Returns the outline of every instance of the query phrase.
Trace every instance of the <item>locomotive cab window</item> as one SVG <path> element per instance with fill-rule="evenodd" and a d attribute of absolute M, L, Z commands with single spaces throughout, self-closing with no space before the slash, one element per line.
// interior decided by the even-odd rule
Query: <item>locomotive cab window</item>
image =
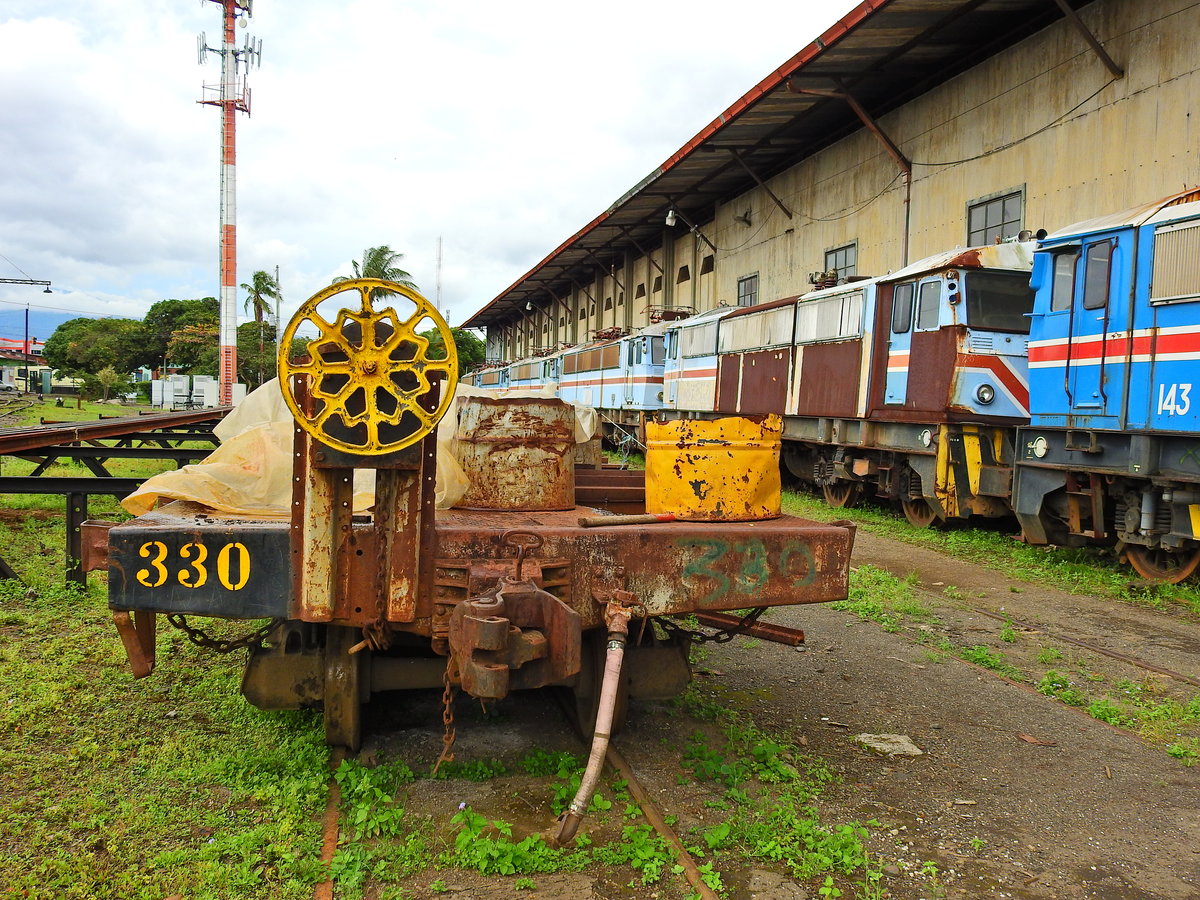
<path fill-rule="evenodd" d="M 1086 251 L 1083 298 L 1082 305 L 1084 309 L 1100 309 L 1107 305 L 1109 291 L 1111 260 L 1114 242 L 1107 241 L 1090 245 Z"/>
<path fill-rule="evenodd" d="M 917 301 L 916 320 L 915 326 L 917 330 L 928 330 L 937 329 L 939 322 L 939 307 L 941 296 L 941 281 L 939 279 L 922 283 L 919 289 Z"/>
<path fill-rule="evenodd" d="M 1052 285 L 1050 312 L 1064 311 L 1070 309 L 1074 295 L 1075 285 L 1075 276 L 1079 253 L 1077 249 L 1072 251 L 1057 253 L 1053 256 Z"/>
<path fill-rule="evenodd" d="M 651 365 L 659 366 L 664 364 L 665 354 L 664 342 L 662 337 L 650 337 L 650 358 Z"/>
<path fill-rule="evenodd" d="M 911 327 L 913 308 L 914 283 L 895 284 L 893 296 L 891 326 L 892 332 L 898 334 L 907 332 Z"/>
<path fill-rule="evenodd" d="M 1030 314 L 1033 308 L 1034 294 L 1030 286 L 1028 275 L 1017 273 L 987 272 L 970 272 L 965 275 L 967 325 L 975 330 L 1001 331 L 1028 334 L 1030 330 Z"/>

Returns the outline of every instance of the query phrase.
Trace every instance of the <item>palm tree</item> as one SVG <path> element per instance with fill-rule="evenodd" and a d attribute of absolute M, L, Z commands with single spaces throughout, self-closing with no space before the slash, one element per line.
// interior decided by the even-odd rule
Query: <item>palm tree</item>
<path fill-rule="evenodd" d="M 239 286 L 248 292 L 244 307 L 246 312 L 253 312 L 255 322 L 262 324 L 265 314 L 272 312 L 271 299 L 277 302 L 282 299 L 277 279 L 266 271 L 254 271 L 251 284 L 243 283 Z"/>
<path fill-rule="evenodd" d="M 373 278 L 396 282 L 415 290 L 417 286 L 411 279 L 410 273 L 400 268 L 399 263 L 403 259 L 403 254 L 392 250 L 388 245 L 368 248 L 364 251 L 362 261 L 351 260 L 355 278 Z M 333 278 L 334 283 L 350 279 L 343 276 Z"/>

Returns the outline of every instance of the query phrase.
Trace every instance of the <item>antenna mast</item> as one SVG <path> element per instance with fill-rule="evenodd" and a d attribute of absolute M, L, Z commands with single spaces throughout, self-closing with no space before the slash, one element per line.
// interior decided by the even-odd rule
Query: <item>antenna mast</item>
<path fill-rule="evenodd" d="M 234 47 L 234 30 L 237 20 L 244 28 L 251 14 L 252 0 L 210 0 L 221 5 L 223 14 L 223 36 L 220 48 L 207 47 L 203 32 L 198 37 L 198 61 L 204 64 L 207 52 L 219 53 L 222 58 L 222 77 L 220 87 L 203 85 L 205 97 L 199 103 L 221 107 L 222 115 L 222 136 L 220 190 L 220 295 L 219 342 L 220 350 L 219 383 L 221 405 L 232 405 L 237 370 L 236 349 L 237 308 L 236 241 L 236 188 L 235 175 L 236 147 L 235 132 L 236 112 L 250 113 L 250 93 L 244 75 L 239 84 L 239 63 L 244 62 L 247 70 L 255 63 L 261 64 L 261 43 L 248 36 L 242 49 Z"/>
<path fill-rule="evenodd" d="M 441 300 L 442 251 L 442 238 L 439 234 L 437 242 L 436 265 L 435 307 L 439 312 L 443 312 Z"/>

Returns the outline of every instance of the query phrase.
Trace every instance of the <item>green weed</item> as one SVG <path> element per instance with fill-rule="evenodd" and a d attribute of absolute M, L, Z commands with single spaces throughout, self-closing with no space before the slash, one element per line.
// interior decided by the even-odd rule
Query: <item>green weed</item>
<path fill-rule="evenodd" d="M 1003 653 L 992 650 L 984 646 L 977 645 L 959 650 L 958 655 L 965 660 L 990 670 L 1004 677 L 1014 681 L 1024 681 L 1024 676 L 1021 670 L 1007 662 Z"/>

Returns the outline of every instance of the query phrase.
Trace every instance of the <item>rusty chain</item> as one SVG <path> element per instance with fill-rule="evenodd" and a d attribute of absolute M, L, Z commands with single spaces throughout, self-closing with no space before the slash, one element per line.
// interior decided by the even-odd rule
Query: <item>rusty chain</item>
<path fill-rule="evenodd" d="M 656 620 L 669 634 L 686 636 L 695 643 L 726 643 L 755 624 L 760 616 L 766 611 L 767 607 L 753 608 L 735 625 L 728 628 L 719 630 L 712 634 L 689 629 L 665 617 L 661 617 Z"/>
<path fill-rule="evenodd" d="M 444 731 L 442 739 L 443 749 L 431 772 L 435 776 L 443 762 L 451 762 L 455 759 L 452 751 L 456 738 L 453 707 L 454 699 L 454 685 L 453 676 L 458 673 L 453 671 L 454 657 L 449 655 L 443 677 L 443 719 Z"/>
<path fill-rule="evenodd" d="M 256 649 L 261 648 L 266 638 L 274 628 L 285 621 L 283 618 L 273 618 L 257 629 L 239 638 L 225 640 L 212 637 L 203 630 L 189 625 L 184 615 L 167 613 L 166 618 L 171 625 L 184 632 L 191 643 L 201 648 L 211 650 L 219 654 L 227 654 L 239 649 Z"/>

